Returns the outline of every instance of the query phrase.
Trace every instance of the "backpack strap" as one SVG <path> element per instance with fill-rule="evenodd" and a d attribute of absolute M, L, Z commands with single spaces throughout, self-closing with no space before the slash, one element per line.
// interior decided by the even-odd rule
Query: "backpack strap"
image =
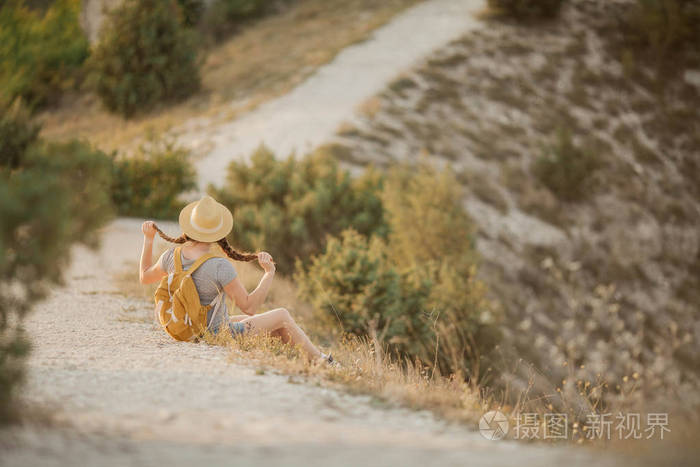
<path fill-rule="evenodd" d="M 188 273 L 188 274 L 192 274 L 196 269 L 200 267 L 203 263 L 209 259 L 217 257 L 216 255 L 210 254 L 207 254 L 203 255 L 199 258 L 187 269 Z"/>
<path fill-rule="evenodd" d="M 175 268 L 175 272 L 178 273 L 182 271 L 183 270 L 182 266 L 181 255 L 181 247 L 176 247 L 173 253 L 173 255 Z"/>
<path fill-rule="evenodd" d="M 191 274 L 206 261 L 209 259 L 217 257 L 216 255 L 212 254 L 205 254 L 196 260 L 187 270 Z M 174 251 L 174 256 L 175 272 L 178 273 L 183 271 L 182 261 L 181 256 L 181 247 L 177 247 Z"/>

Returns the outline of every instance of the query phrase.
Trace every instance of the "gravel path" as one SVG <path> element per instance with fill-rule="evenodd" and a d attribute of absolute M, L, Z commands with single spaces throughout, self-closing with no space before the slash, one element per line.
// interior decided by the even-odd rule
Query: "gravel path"
<path fill-rule="evenodd" d="M 263 142 L 278 155 L 286 157 L 294 150 L 304 151 L 317 146 L 333 135 L 341 123 L 352 116 L 358 105 L 383 89 L 391 80 L 436 49 L 459 37 L 466 32 L 480 26 L 473 13 L 485 8 L 485 0 L 427 0 L 403 12 L 390 22 L 374 32 L 370 39 L 345 49 L 330 62 L 289 93 L 262 105 L 255 110 L 231 122 L 203 130 L 201 121 L 192 121 L 176 131 L 180 142 L 196 149 L 203 148 L 207 155 L 197 163 L 201 188 L 210 183 L 223 184 L 227 165 L 234 158 L 245 158 Z"/>
<path fill-rule="evenodd" d="M 430 413 L 378 406 L 367 397 L 354 396 L 274 373 L 257 374 L 255 366 L 230 361 L 225 349 L 206 345 L 176 343 L 148 321 L 150 303 L 122 296 L 109 279 L 137 258 L 140 239 L 140 220 L 119 219 L 104 230 L 102 250 L 94 252 L 77 247 L 66 287 L 56 290 L 49 300 L 41 304 L 25 323 L 35 346 L 28 363 L 29 375 L 24 397 L 27 401 L 47 408 L 59 422 L 59 427 L 29 428 L 0 433 L 0 466 L 56 465 L 160 465 L 229 465 L 233 459 L 243 464 L 324 466 L 364 464 L 377 465 L 462 465 L 473 462 L 477 465 L 589 465 L 592 456 L 586 450 L 485 440 L 477 432 L 436 420 Z"/>

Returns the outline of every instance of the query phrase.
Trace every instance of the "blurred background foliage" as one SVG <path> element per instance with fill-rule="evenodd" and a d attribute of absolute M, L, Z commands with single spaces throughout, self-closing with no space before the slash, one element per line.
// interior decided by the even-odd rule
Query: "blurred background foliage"
<path fill-rule="evenodd" d="M 291 157 L 279 161 L 268 149 L 261 147 L 252 155 L 250 164 L 234 161 L 229 167 L 226 182 L 222 188 L 209 187 L 210 194 L 233 211 L 235 221 L 231 239 L 234 244 L 249 250 L 258 250 L 264 248 L 272 254 L 282 272 L 291 272 L 298 257 L 307 260 L 313 255 L 320 252 L 325 244 L 327 235 L 334 235 L 350 227 L 365 235 L 385 235 L 387 228 L 384 221 L 380 193 L 383 177 L 371 168 L 358 177 L 352 177 L 348 171 L 340 168 L 337 160 L 321 150 L 302 158 Z"/>
<path fill-rule="evenodd" d="M 602 164 L 601 157 L 591 149 L 575 144 L 572 138 L 571 132 L 565 129 L 559 129 L 553 142 L 544 146 L 542 153 L 534 162 L 533 172 L 536 177 L 560 199 L 568 202 L 581 200 L 593 190 L 592 175 Z"/>
<path fill-rule="evenodd" d="M 552 18 L 557 16 L 562 6 L 566 0 L 488 0 L 489 7 L 497 14 L 521 20 L 525 20 L 541 18 Z"/>
<path fill-rule="evenodd" d="M 134 153 L 124 156 L 113 156 L 113 166 L 111 188 L 112 201 L 119 215 L 160 219 L 176 219 L 185 203 L 180 199 L 181 194 L 196 188 L 196 174 L 190 160 L 189 151 L 168 140 L 152 139 L 142 144 Z"/>
<path fill-rule="evenodd" d="M 260 16 L 274 8 L 276 2 L 271 2 L 267 0 L 215 0 L 202 16 L 199 26 L 199 30 L 205 35 L 213 39 L 218 40 L 235 32 L 242 24 Z"/>
<path fill-rule="evenodd" d="M 88 42 L 80 27 L 78 19 L 80 8 L 80 0 L 60 0 L 53 2 L 43 11 L 29 9 L 21 0 L 8 0 L 0 4 L 0 99 L 11 101 L 20 96 L 30 108 L 55 103 L 64 90 L 76 87 L 82 77 L 81 68 L 89 52 Z"/>
<path fill-rule="evenodd" d="M 92 51 L 79 22 L 80 0 L 63 0 L 36 2 L 9 0 L 0 4 L 0 92 L 6 102 L 21 96 L 30 109 L 57 103 L 64 92 L 80 86 L 88 75 L 92 78 L 83 90 L 96 93 L 108 109 L 127 117 L 150 110 L 157 105 L 184 99 L 198 90 L 200 85 L 199 70 L 207 45 L 235 33 L 242 24 L 278 10 L 281 2 L 257 0 L 216 0 L 209 5 L 202 0 L 149 0 L 141 2 L 127 0 L 108 15 L 101 38 Z M 700 43 L 700 5 L 694 0 L 638 0 L 629 5 L 619 20 L 620 30 L 624 32 L 620 45 L 625 61 L 653 60 L 664 65 L 686 63 L 687 53 Z M 493 12 L 518 20 L 556 16 L 566 0 L 487 0 Z"/>
<path fill-rule="evenodd" d="M 638 0 L 635 4 L 630 7 L 628 12 L 621 20 L 621 27 L 625 36 L 624 47 L 627 53 L 637 57 L 636 59 L 646 59 L 656 63 L 659 68 L 682 68 L 689 65 L 698 66 L 697 60 L 688 64 L 688 51 L 697 53 L 700 42 L 700 2 L 693 0 Z"/>
<path fill-rule="evenodd" d="M 195 35 L 182 24 L 182 13 L 175 0 L 126 0 L 110 12 L 106 20 L 108 24 L 103 29 L 90 61 L 93 72 L 94 86 L 103 103 L 108 109 L 128 117 L 151 109 L 158 103 L 181 100 L 189 96 L 199 88 L 200 83 Z"/>
<path fill-rule="evenodd" d="M 178 195 L 194 187 L 194 171 L 188 159 L 188 152 L 177 148 L 172 143 L 155 140 L 144 146 L 132 157 L 122 158 L 108 155 L 86 143 L 75 140 L 60 143 L 44 141 L 38 137 L 39 125 L 32 121 L 29 110 L 17 100 L 11 104 L 0 104 L 0 231 L 0 422 L 12 420 L 15 414 L 12 401 L 23 378 L 23 359 L 30 348 L 22 329 L 22 320 L 33 304 L 46 296 L 52 286 L 61 283 L 70 258 L 70 246 L 76 242 L 96 247 L 98 239 L 96 230 L 115 215 L 136 215 L 161 218 L 174 218 L 182 207 Z"/>
<path fill-rule="evenodd" d="M 182 20 L 183 25 L 187 27 L 192 27 L 197 25 L 200 21 L 205 11 L 205 4 L 203 0 L 176 0 L 181 10 Z"/>
<path fill-rule="evenodd" d="M 23 377 L 23 358 L 30 347 L 22 328 L 22 320 L 33 304 L 48 293 L 50 286 L 61 282 L 70 257 L 70 245 L 74 243 L 96 244 L 95 230 L 110 218 L 112 210 L 108 192 L 104 190 L 110 180 L 110 158 L 81 142 L 49 143 L 37 139 L 36 129 L 26 117 L 26 112 L 14 107 L 10 109 L 2 108 L 3 116 L 0 125 L 0 218 L 0 335 L 0 423 L 13 419 L 16 407 L 12 402 Z"/>
<path fill-rule="evenodd" d="M 0 97 L 9 102 L 20 96 L 27 107 L 33 110 L 57 103 L 65 91 L 77 89 L 90 77 L 83 91 L 96 92 L 107 109 L 126 117 L 152 109 L 155 105 L 182 100 L 197 91 L 200 85 L 199 69 L 206 46 L 235 32 L 240 25 L 270 11 L 278 3 L 259 0 L 216 0 L 209 6 L 202 0 L 126 0 L 107 13 L 99 40 L 92 50 L 80 23 L 81 0 L 34 1 L 8 0 L 0 4 Z"/>

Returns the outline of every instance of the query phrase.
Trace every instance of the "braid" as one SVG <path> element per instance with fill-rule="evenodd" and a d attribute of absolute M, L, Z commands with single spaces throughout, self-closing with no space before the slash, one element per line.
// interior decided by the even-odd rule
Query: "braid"
<path fill-rule="evenodd" d="M 161 229 L 154 225 L 154 227 L 157 232 L 161 238 L 168 242 L 173 243 L 181 244 L 186 242 L 190 240 L 188 236 L 184 234 L 176 238 L 171 237 L 164 233 Z"/>
<path fill-rule="evenodd" d="M 225 237 L 216 242 L 228 257 L 237 261 L 249 262 L 257 259 L 257 254 L 251 253 L 241 253 L 233 249 Z M 168 242 L 173 243 L 181 244 L 192 240 L 185 233 L 176 238 L 171 237 L 164 233 L 161 229 L 154 225 L 155 229 L 161 238 Z"/>
<path fill-rule="evenodd" d="M 233 249 L 225 237 L 216 242 L 226 254 L 230 258 L 237 261 L 249 262 L 257 259 L 257 254 L 251 253 L 241 253 Z"/>

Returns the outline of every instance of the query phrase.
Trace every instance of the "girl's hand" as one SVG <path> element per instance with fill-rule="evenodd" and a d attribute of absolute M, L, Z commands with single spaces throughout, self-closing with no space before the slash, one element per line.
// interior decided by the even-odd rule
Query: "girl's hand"
<path fill-rule="evenodd" d="M 153 221 L 147 221 L 142 224 L 142 229 L 144 236 L 148 239 L 152 240 L 154 237 L 156 233 L 155 224 Z"/>
<path fill-rule="evenodd" d="M 259 264 L 265 272 L 274 272 L 276 268 L 275 269 L 275 264 L 270 254 L 266 252 L 259 252 L 258 255 L 258 260 Z"/>

